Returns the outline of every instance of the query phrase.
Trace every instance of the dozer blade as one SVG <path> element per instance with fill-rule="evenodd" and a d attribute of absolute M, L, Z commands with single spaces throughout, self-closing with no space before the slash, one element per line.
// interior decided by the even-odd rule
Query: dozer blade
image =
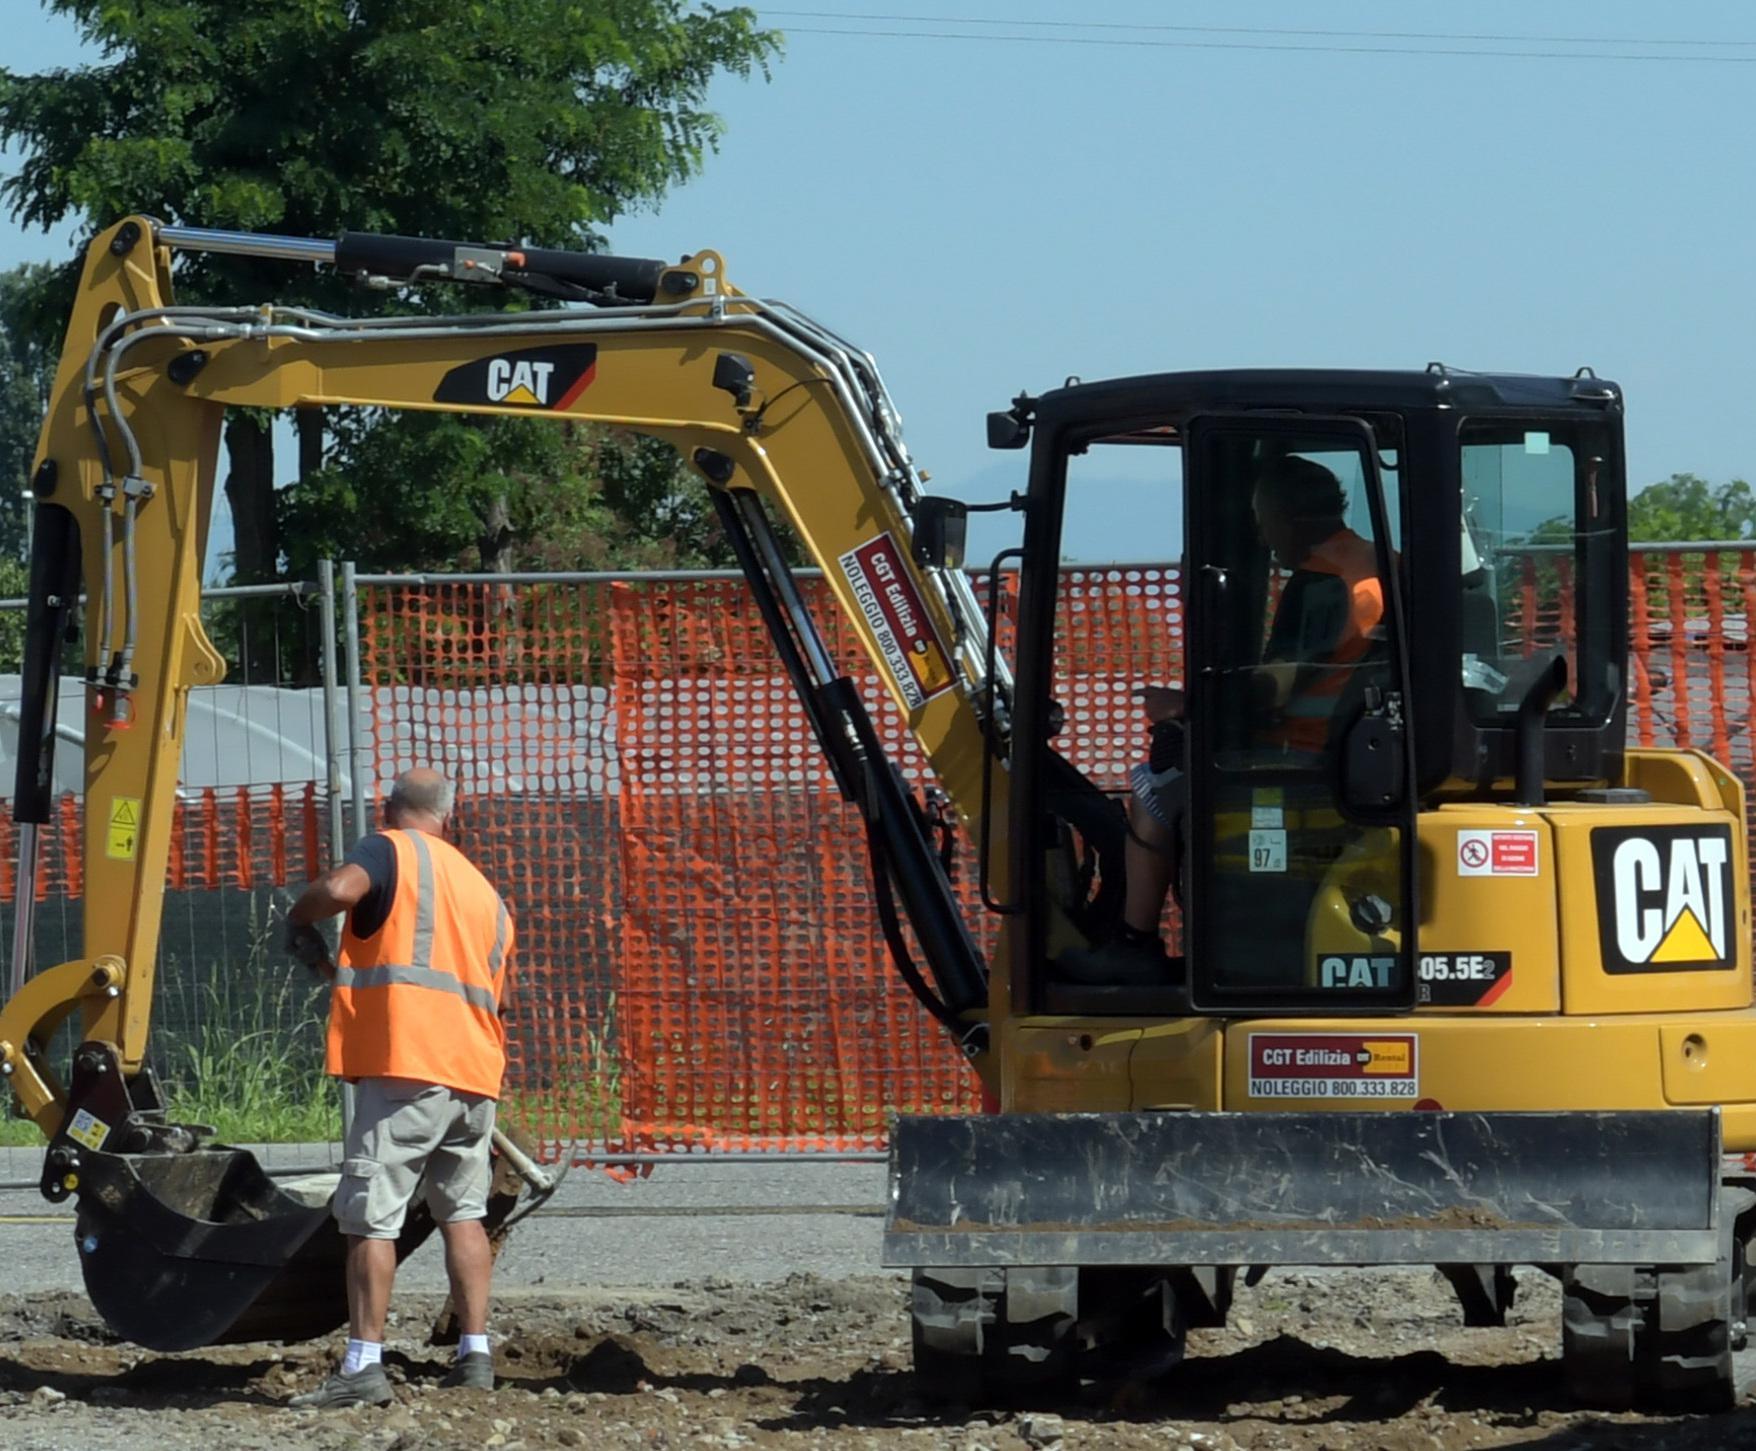
<path fill-rule="evenodd" d="M 276 1186 L 248 1151 L 218 1146 L 185 1153 L 112 1154 L 85 1150 L 80 1156 L 76 1236 L 87 1293 L 107 1325 L 121 1337 L 156 1351 L 169 1351 L 260 1339 L 299 1340 L 325 1334 L 347 1320 L 344 1271 L 346 1245 L 327 1206 L 335 1176 L 312 1181 L 298 1193 Z M 400 1260 L 431 1231 L 431 1219 L 419 1205 L 413 1207 L 397 1248 Z"/>
<path fill-rule="evenodd" d="M 901 1118 L 893 1133 L 884 1263 L 900 1267 L 1332 1265 L 1483 1263 L 1709 1265 L 1719 1256 L 1718 1195 L 1721 1144 L 1718 1110 L 1699 1111 L 1514 1113 L 1233 1113 L 1187 1112 Z"/>

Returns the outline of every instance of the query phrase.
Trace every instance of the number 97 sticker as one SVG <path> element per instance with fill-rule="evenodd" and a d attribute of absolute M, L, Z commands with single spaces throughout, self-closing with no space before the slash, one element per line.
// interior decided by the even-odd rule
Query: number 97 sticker
<path fill-rule="evenodd" d="M 1249 870 L 1253 873 L 1286 873 L 1287 867 L 1286 830 L 1250 830 L 1248 843 L 1249 859 Z"/>

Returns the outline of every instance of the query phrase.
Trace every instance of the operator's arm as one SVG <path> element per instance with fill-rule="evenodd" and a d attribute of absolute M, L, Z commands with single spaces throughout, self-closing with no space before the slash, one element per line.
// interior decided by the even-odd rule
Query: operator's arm
<path fill-rule="evenodd" d="M 1156 724 L 1169 720 L 1179 720 L 1183 717 L 1185 709 L 1184 691 L 1179 687 L 1147 686 L 1137 690 L 1136 694 L 1141 698 L 1144 710 L 1150 721 Z"/>

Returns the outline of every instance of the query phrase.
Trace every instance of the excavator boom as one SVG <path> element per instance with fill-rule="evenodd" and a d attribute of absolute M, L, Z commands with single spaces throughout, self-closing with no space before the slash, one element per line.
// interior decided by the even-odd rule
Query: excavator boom
<path fill-rule="evenodd" d="M 987 647 L 985 618 L 965 575 L 916 558 L 909 524 L 923 489 L 872 359 L 794 309 L 738 293 L 713 252 L 677 263 L 357 234 L 331 242 L 165 227 L 133 217 L 91 244 L 35 465 L 36 518 L 16 812 L 23 839 L 13 991 L 0 1015 L 0 1063 L 22 1107 L 50 1137 L 42 1188 L 52 1200 L 80 1194 L 82 1257 L 93 1298 L 123 1333 L 181 1346 L 280 1325 L 311 1333 L 340 1317 L 340 1275 L 316 1274 L 332 1293 L 310 1304 L 311 1264 L 335 1267 L 334 1233 L 321 1212 L 279 1193 L 241 1151 L 201 1147 L 193 1131 L 167 1122 L 146 1061 L 155 957 L 188 690 L 220 681 L 225 666 L 199 622 L 199 590 L 225 409 L 359 406 L 570 420 L 638 431 L 670 441 L 704 480 L 843 794 L 861 810 L 876 876 L 875 894 L 904 979 L 979 1065 L 986 1058 L 986 964 L 965 925 L 919 806 L 884 752 L 856 688 L 839 672 L 775 535 L 783 522 L 818 565 L 966 820 L 979 808 L 1003 819 L 1004 782 L 983 781 L 987 731 L 1002 712 L 1011 681 Z M 172 289 L 173 255 L 191 249 L 330 266 L 375 288 L 461 283 L 519 291 L 548 306 L 456 316 L 340 317 L 298 307 L 178 305 Z M 60 642 L 76 633 L 84 637 L 86 677 L 84 957 L 29 972 L 36 828 L 49 819 Z M 46 1055 L 55 1028 L 78 1011 L 81 1043 L 67 1087 Z M 303 1287 L 305 1309 L 278 1321 L 258 1300 Z M 925 961 L 915 964 L 905 922 Z"/>

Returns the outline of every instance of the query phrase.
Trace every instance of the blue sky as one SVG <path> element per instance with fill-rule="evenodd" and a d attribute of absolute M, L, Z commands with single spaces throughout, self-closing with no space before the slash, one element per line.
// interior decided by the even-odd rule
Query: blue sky
<path fill-rule="evenodd" d="M 1412 46 L 1421 42 L 1160 31 L 1066 33 L 1116 46 L 794 33 L 770 83 L 722 82 L 711 99 L 728 124 L 721 154 L 655 212 L 618 220 L 608 229 L 616 251 L 661 256 L 715 246 L 740 288 L 793 301 L 876 354 L 903 412 L 912 449 L 943 491 L 991 498 L 1022 482 L 1022 456 L 985 451 L 983 413 L 1067 377 L 1220 366 L 1421 366 L 1433 358 L 1464 367 L 1556 373 L 1588 364 L 1626 386 L 1632 486 L 1687 469 L 1717 480 L 1750 473 L 1744 369 L 1756 322 L 1748 265 L 1756 208 L 1748 141 L 1756 76 L 1756 10 L 1710 0 L 1484 0 L 1440 6 L 1415 0 L 1006 0 L 793 0 L 792 6 L 859 16 L 905 14 L 1005 19 L 1004 34 L 1062 35 L 1023 21 L 1613 38 L 1615 52 L 1735 58 L 1729 63 L 1181 48 L 1189 42 Z M 1068 530 L 1068 553 L 1082 559 L 1165 557 L 1176 547 L 1168 487 L 1115 480 L 1097 487 Z M 24 69 L 76 60 L 68 26 L 8 0 L 8 66 Z M 68 244 L 0 221 L 0 264 L 63 253 Z M 853 28 L 963 30 L 980 27 L 854 20 Z M 1463 48 L 1577 50 L 1554 42 L 1482 42 Z M 1740 42 L 1708 51 L 1655 43 L 1691 39 Z M 833 27 L 838 22 L 765 14 L 770 24 Z M 975 553 L 995 541 L 984 522 Z"/>

